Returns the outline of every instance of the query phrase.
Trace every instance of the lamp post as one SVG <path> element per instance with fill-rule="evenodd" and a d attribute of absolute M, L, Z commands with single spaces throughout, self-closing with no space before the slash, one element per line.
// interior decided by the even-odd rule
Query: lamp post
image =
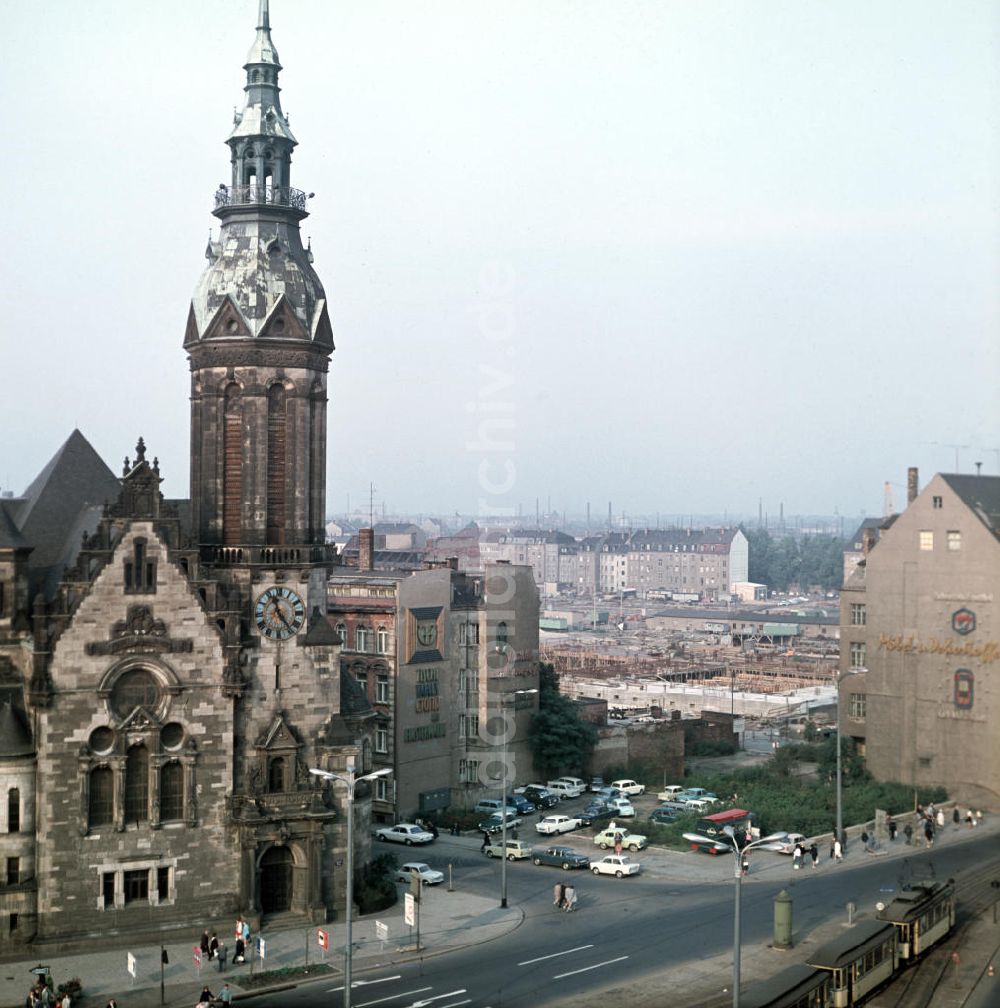
<path fill-rule="evenodd" d="M 757 848 L 768 850 L 779 850 L 783 847 L 779 842 L 787 837 L 787 832 L 779 832 L 740 846 L 733 826 L 724 826 L 723 831 L 729 837 L 734 858 L 734 877 L 735 881 L 734 910 L 733 969 L 733 1008 L 739 1008 L 740 1000 L 741 946 L 741 902 L 742 856 L 744 852 Z M 693 842 L 710 844 L 721 842 L 695 833 L 684 833 L 683 837 Z"/>
<path fill-rule="evenodd" d="M 310 768 L 309 773 L 329 781 L 339 781 L 347 786 L 347 807 L 346 902 L 346 928 L 344 1008 L 351 1008 L 353 946 L 352 945 L 352 919 L 354 854 L 353 843 L 353 814 L 356 783 L 392 774 L 393 770 L 387 767 L 362 776 L 356 776 L 352 759 L 343 775 L 316 768 Z"/>
<path fill-rule="evenodd" d="M 500 812 L 502 821 L 501 832 L 502 839 L 501 848 L 502 853 L 501 862 L 501 897 L 500 908 L 507 908 L 508 904 L 507 895 L 507 850 L 506 846 L 507 836 L 507 752 L 508 734 L 506 722 L 504 719 L 502 734 L 501 798 L 501 807 Z M 539 693 L 538 689 L 526 689 L 512 691 L 500 694 L 500 708 L 515 706 L 517 697 Z"/>

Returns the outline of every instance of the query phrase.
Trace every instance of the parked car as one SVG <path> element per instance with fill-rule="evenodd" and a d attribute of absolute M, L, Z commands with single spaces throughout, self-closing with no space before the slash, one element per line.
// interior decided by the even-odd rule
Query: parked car
<path fill-rule="evenodd" d="M 546 848 L 533 850 L 531 854 L 532 860 L 535 865 L 552 865 L 560 867 L 564 870 L 569 870 L 575 868 L 587 869 L 590 865 L 590 858 L 564 846 L 554 846 Z"/>
<path fill-rule="evenodd" d="M 609 805 L 602 802 L 598 803 L 594 802 L 587 806 L 583 811 L 583 816 L 589 820 L 591 824 L 615 818 L 617 813 L 615 809 Z"/>
<path fill-rule="evenodd" d="M 707 800 L 701 799 L 690 798 L 685 799 L 683 803 L 687 811 L 700 812 L 707 812 L 713 804 Z"/>
<path fill-rule="evenodd" d="M 607 786 L 594 793 L 592 800 L 601 800 L 607 802 L 614 798 L 626 797 L 616 788 Z"/>
<path fill-rule="evenodd" d="M 626 798 L 613 798 L 608 801 L 608 805 L 614 810 L 616 815 L 620 817 L 627 818 L 634 817 L 636 813 L 634 808 L 630 801 Z"/>
<path fill-rule="evenodd" d="M 649 820 L 654 823 L 662 825 L 670 824 L 678 821 L 678 814 L 662 808 L 656 808 L 649 814 Z"/>
<path fill-rule="evenodd" d="M 713 804 L 719 801 L 717 795 L 703 788 L 697 787 L 690 787 L 678 793 L 675 800 L 681 801 L 698 800 Z"/>
<path fill-rule="evenodd" d="M 597 861 L 592 863 L 591 868 L 594 875 L 613 875 L 618 878 L 638 874 L 640 870 L 640 863 L 631 861 L 627 855 L 616 855 L 612 854 L 604 857 Z"/>
<path fill-rule="evenodd" d="M 432 834 L 411 823 L 399 823 L 389 827 L 381 827 L 375 831 L 376 840 L 402 843 L 409 846 L 416 844 L 426 844 L 432 842 L 434 838 Z"/>
<path fill-rule="evenodd" d="M 570 832 L 581 827 L 582 823 L 579 818 L 562 815 L 549 815 L 539 820 L 535 825 L 536 831 L 541 834 L 556 834 Z"/>
<path fill-rule="evenodd" d="M 604 777 L 599 776 L 592 776 L 589 790 L 592 792 L 600 791 L 605 785 Z"/>
<path fill-rule="evenodd" d="M 667 801 L 674 800 L 677 794 L 681 793 L 685 789 L 679 785 L 671 785 L 666 787 L 661 791 L 657 793 L 657 799 L 661 801 Z"/>
<path fill-rule="evenodd" d="M 629 796 L 641 795 L 645 793 L 645 785 L 640 784 L 631 779 L 619 779 L 611 782 L 611 787 L 616 788 L 624 795 Z"/>
<path fill-rule="evenodd" d="M 442 872 L 432 869 L 425 863 L 419 862 L 408 862 L 401 865 L 396 872 L 395 876 L 396 882 L 409 883 L 414 874 L 419 876 L 423 885 L 432 885 L 442 883 L 445 877 Z"/>
<path fill-rule="evenodd" d="M 518 811 L 517 807 L 510 801 L 504 803 L 497 799 L 483 799 L 478 802 L 473 811 L 479 814 L 499 814 L 503 807 L 516 814 Z"/>
<path fill-rule="evenodd" d="M 804 852 L 808 847 L 808 840 L 803 834 L 791 831 L 788 835 L 775 843 L 780 843 L 780 847 L 775 848 L 778 852 L 789 855 L 793 855 L 796 844 L 802 843 Z"/>
<path fill-rule="evenodd" d="M 528 845 L 519 840 L 507 839 L 505 847 L 498 841 L 487 846 L 485 850 L 486 857 L 506 857 L 508 861 L 512 861 L 530 857 L 532 852 Z"/>
<path fill-rule="evenodd" d="M 534 813 L 536 810 L 536 806 L 524 796 L 515 794 L 513 795 L 508 795 L 506 799 L 508 806 L 513 808 L 522 816 Z"/>
<path fill-rule="evenodd" d="M 583 793 L 585 789 L 581 781 L 577 783 L 570 779 L 566 778 L 558 778 L 560 779 L 548 781 L 546 786 L 553 793 L 564 799 L 577 797 Z"/>
<path fill-rule="evenodd" d="M 686 803 L 677 801 L 667 801 L 658 807 L 658 811 L 662 811 L 669 812 L 676 815 L 681 815 L 689 813 L 693 811 Z"/>
<path fill-rule="evenodd" d="M 607 829 L 598 833 L 594 838 L 594 843 L 604 849 L 615 847 L 615 834 L 621 834 L 623 848 L 634 852 L 644 848 L 648 845 L 648 838 L 643 835 L 630 833 L 626 830 L 616 829 Z"/>
<path fill-rule="evenodd" d="M 523 792 L 523 797 L 529 801 L 535 804 L 537 809 L 541 809 L 552 808 L 558 805 L 559 801 L 558 796 L 554 795 L 546 788 L 540 785 L 527 785 Z"/>
<path fill-rule="evenodd" d="M 503 819 L 499 814 L 495 814 L 477 824 L 477 829 L 482 832 L 486 832 L 490 833 L 501 832 L 503 828 Z M 517 813 L 509 810 L 506 817 L 509 830 L 513 825 L 517 823 L 518 819 Z"/>

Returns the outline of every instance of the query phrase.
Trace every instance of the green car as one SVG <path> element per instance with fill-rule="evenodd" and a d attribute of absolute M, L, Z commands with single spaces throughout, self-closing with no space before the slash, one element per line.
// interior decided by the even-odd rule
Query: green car
<path fill-rule="evenodd" d="M 618 828 L 613 830 L 607 829 L 597 834 L 593 842 L 603 849 L 613 848 L 615 844 L 615 834 L 621 835 L 621 843 L 623 848 L 634 852 L 646 847 L 649 839 L 643 835 L 629 833 L 626 829 Z"/>
<path fill-rule="evenodd" d="M 590 858 L 569 848 L 562 846 L 553 846 L 543 849 L 534 849 L 531 854 L 532 860 L 535 865 L 551 865 L 560 867 L 564 870 L 575 868 L 587 869 L 590 865 Z"/>

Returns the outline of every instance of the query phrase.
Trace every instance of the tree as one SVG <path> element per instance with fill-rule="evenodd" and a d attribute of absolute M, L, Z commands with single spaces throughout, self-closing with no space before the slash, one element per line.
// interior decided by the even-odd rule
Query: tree
<path fill-rule="evenodd" d="M 581 719 L 576 704 L 559 692 L 559 681 L 553 664 L 541 663 L 539 667 L 539 709 L 532 722 L 531 742 L 534 764 L 542 775 L 556 775 L 569 772 L 576 773 L 589 764 L 597 739 L 597 731 L 594 725 Z"/>

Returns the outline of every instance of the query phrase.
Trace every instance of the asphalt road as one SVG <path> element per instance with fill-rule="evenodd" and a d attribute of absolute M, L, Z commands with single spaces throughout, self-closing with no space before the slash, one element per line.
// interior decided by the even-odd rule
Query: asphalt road
<path fill-rule="evenodd" d="M 536 866 L 524 861 L 508 865 L 508 900 L 524 911 L 524 924 L 506 937 L 399 968 L 367 971 L 357 976 L 352 1008 L 447 1008 L 460 1005 L 523 1008 L 564 1004 L 582 1008 L 626 1001 L 629 1008 L 668 1004 L 680 1008 L 700 999 L 693 994 L 696 980 L 703 996 L 706 983 L 721 992 L 728 985 L 731 968 L 733 912 L 732 861 L 691 854 L 701 881 L 669 879 L 648 874 L 620 880 Z M 755 869 L 742 885 L 744 978 L 753 977 L 754 953 L 772 940 L 773 899 L 782 888 L 793 897 L 794 930 L 797 941 L 822 922 L 847 919 L 847 902 L 869 911 L 899 886 L 904 877 L 951 877 L 979 867 L 996 853 L 996 837 L 986 836 L 963 843 L 915 852 L 907 859 L 867 857 L 857 847 L 843 864 L 791 872 L 790 859 L 774 854 L 758 854 Z M 333 1008 L 342 1004 L 342 986 L 318 984 L 255 999 L 255 1008 Z M 456 880 L 481 894 L 499 893 L 500 862 L 457 857 Z M 576 881 L 580 902 L 576 914 L 559 913 L 551 904 L 554 881 Z M 566 838 L 576 849 L 587 850 L 580 838 Z M 800 960 L 792 950 L 783 965 Z"/>

